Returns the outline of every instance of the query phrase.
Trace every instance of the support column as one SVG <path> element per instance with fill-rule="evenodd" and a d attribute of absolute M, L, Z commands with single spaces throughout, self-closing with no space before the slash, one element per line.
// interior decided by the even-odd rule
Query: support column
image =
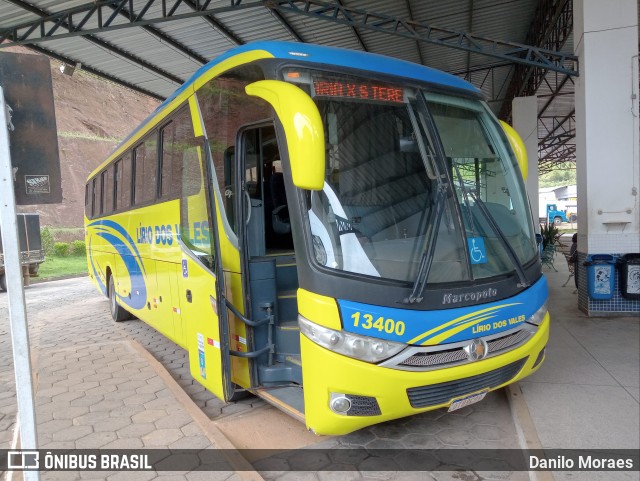
<path fill-rule="evenodd" d="M 608 316 L 626 312 L 640 312 L 640 301 L 621 298 L 617 277 L 612 300 L 594 300 L 588 297 L 586 270 L 582 265 L 587 254 L 608 254 L 617 256 L 629 253 L 640 253 L 640 209 L 638 198 L 640 179 L 638 104 L 638 13 L 637 0 L 574 0 L 574 48 L 580 63 L 580 75 L 575 84 L 576 143 L 579 230 L 578 241 L 579 263 L 578 277 L 579 285 L 578 307 L 589 315 Z"/>
<path fill-rule="evenodd" d="M 525 183 L 534 221 L 536 232 L 539 233 L 539 226 L 538 222 L 539 212 L 539 202 L 538 153 L 538 122 L 537 115 L 538 111 L 537 96 L 515 97 L 512 102 L 512 108 L 513 128 L 518 132 L 522 139 L 526 148 L 528 159 L 528 166 L 527 179 Z"/>

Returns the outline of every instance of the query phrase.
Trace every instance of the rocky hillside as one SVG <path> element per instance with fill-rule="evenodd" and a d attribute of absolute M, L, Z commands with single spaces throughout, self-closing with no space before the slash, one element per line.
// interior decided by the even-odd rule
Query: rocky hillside
<path fill-rule="evenodd" d="M 38 212 L 41 217 L 41 224 L 56 227 L 79 227 L 83 226 L 84 187 L 87 176 L 95 167 L 99 165 L 118 144 L 129 133 L 157 107 L 158 101 L 120 86 L 93 76 L 85 72 L 76 70 L 73 76 L 61 74 L 58 61 L 51 60 L 52 75 L 62 179 L 63 199 L 62 204 L 25 206 L 18 207 L 21 212 Z M 15 49 L 7 51 L 31 54 L 36 54 L 25 49 Z"/>

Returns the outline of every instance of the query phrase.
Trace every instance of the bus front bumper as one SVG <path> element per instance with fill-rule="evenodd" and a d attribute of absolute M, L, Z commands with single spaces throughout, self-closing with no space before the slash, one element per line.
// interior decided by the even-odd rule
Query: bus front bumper
<path fill-rule="evenodd" d="M 304 385 L 305 415 L 307 427 L 318 435 L 343 435 L 370 425 L 448 406 L 455 401 L 474 393 L 498 389 L 532 374 L 539 368 L 544 358 L 544 349 L 548 341 L 550 320 L 548 312 L 537 332 L 525 344 L 504 354 L 460 366 L 421 372 L 400 370 L 382 367 L 337 354 L 314 343 L 301 334 L 301 349 Z M 339 397 L 347 397 L 355 408 L 344 414 L 335 413 L 330 407 L 330 402 Z M 429 387 L 438 384 L 437 395 Z"/>

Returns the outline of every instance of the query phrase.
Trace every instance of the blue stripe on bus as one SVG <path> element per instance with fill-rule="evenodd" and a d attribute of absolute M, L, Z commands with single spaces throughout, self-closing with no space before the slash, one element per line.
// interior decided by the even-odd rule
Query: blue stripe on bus
<path fill-rule="evenodd" d="M 141 259 L 132 254 L 131 250 L 116 236 L 110 233 L 102 232 L 98 232 L 97 235 L 103 238 L 113 246 L 122 260 L 127 270 L 131 285 L 130 296 L 122 296 L 116 290 L 116 295 L 121 302 L 134 309 L 142 309 L 147 304 L 147 294 L 146 285 L 143 274 L 143 265 Z"/>
<path fill-rule="evenodd" d="M 417 345 L 424 345 L 456 342 L 494 334 L 518 327 L 535 313 L 546 301 L 548 294 L 546 278 L 542 278 L 528 289 L 510 298 L 495 302 L 451 309 L 442 309 L 427 311 L 421 311 L 369 305 L 346 300 L 338 300 L 344 330 L 358 334 Z"/>
<path fill-rule="evenodd" d="M 141 309 L 147 304 L 147 292 L 145 279 L 146 271 L 140 254 L 133 239 L 121 225 L 114 221 L 106 219 L 102 219 L 88 224 L 87 228 L 93 228 L 93 233 L 111 244 L 124 263 L 131 285 L 130 295 L 122 296 L 116 291 L 117 298 L 132 309 Z M 107 278 L 100 267 L 94 260 L 91 246 L 92 242 L 90 238 L 89 244 L 90 260 L 93 272 L 101 290 L 106 296 L 107 290 L 102 280 Z"/>
<path fill-rule="evenodd" d="M 140 259 L 141 256 L 138 250 L 134 241 L 125 229 L 121 225 L 116 222 L 111 220 L 104 219 L 92 222 L 86 227 L 94 227 L 98 229 L 103 229 L 108 232 L 110 228 L 118 233 L 119 233 L 129 246 L 129 247 L 134 253 L 136 257 Z M 142 271 L 145 272 L 144 266 L 142 266 Z"/>

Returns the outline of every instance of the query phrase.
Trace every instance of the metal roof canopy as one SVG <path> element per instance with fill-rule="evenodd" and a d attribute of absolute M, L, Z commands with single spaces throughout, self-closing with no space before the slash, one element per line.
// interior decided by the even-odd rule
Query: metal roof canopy
<path fill-rule="evenodd" d="M 0 49 L 12 45 L 23 45 L 71 65 L 159 99 L 165 99 L 199 67 L 234 46 L 257 40 L 284 40 L 316 43 L 389 55 L 443 70 L 463 77 L 484 92 L 494 110 L 501 118 L 509 119 L 512 98 L 523 95 L 538 95 L 539 169 L 544 173 L 560 162 L 575 162 L 573 78 L 578 74 L 577 58 L 572 53 L 572 0 L 480 0 L 427 2 L 415 0 L 386 1 L 382 0 L 202 0 L 36 0 L 0 0 Z"/>

